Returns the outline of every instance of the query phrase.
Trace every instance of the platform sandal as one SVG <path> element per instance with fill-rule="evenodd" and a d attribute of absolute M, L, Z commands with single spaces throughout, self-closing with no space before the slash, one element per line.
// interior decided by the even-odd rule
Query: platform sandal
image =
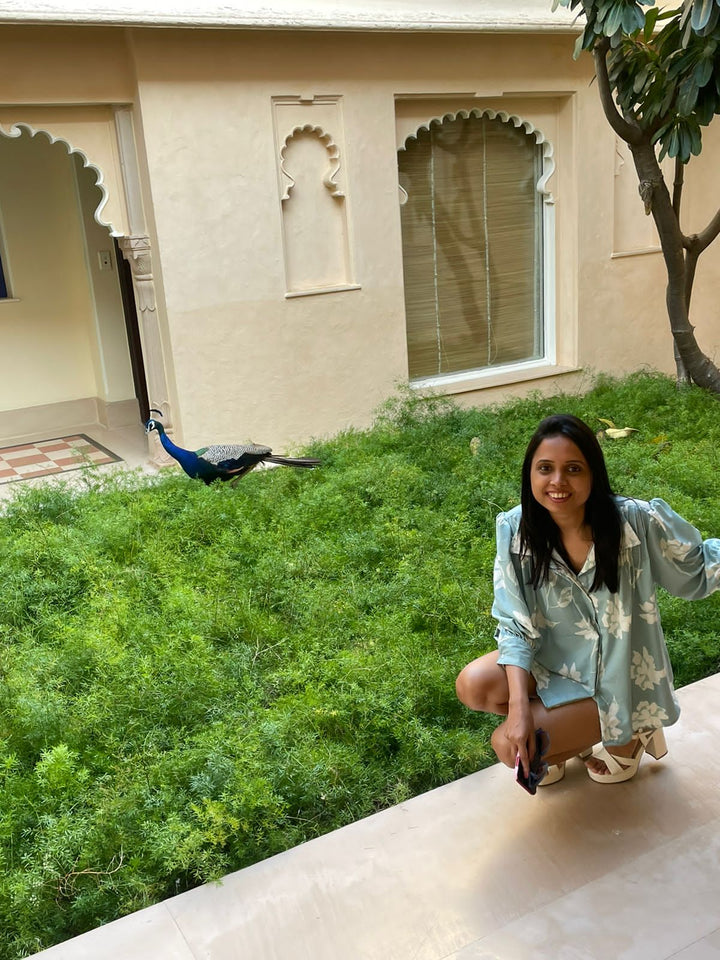
<path fill-rule="evenodd" d="M 632 755 L 627 757 L 614 755 L 602 746 L 593 754 L 594 758 L 604 762 L 609 772 L 604 774 L 597 773 L 588 768 L 588 775 L 593 781 L 604 784 L 623 782 L 633 778 L 637 772 L 642 756 L 646 752 L 655 759 L 659 759 L 665 756 L 667 752 L 667 747 L 662 727 L 639 733 L 633 739 L 635 745 Z"/>
<path fill-rule="evenodd" d="M 563 779 L 565 775 L 565 770 L 566 762 L 564 761 L 557 764 L 549 765 L 547 773 L 540 782 L 538 786 L 549 786 Z M 593 753 L 593 748 L 589 748 L 577 755 L 580 760 L 588 759 Z"/>

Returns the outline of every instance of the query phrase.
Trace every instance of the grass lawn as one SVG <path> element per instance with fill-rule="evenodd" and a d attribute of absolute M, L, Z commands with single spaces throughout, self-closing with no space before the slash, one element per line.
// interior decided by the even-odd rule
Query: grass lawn
<path fill-rule="evenodd" d="M 601 380 L 587 395 L 528 399 L 493 408 L 462 410 L 447 403 L 404 399 L 387 405 L 369 432 L 350 432 L 311 447 L 324 464 L 316 471 L 278 470 L 246 476 L 234 490 L 219 483 L 210 488 L 175 473 L 152 483 L 136 475 L 90 476 L 83 495 L 61 484 L 19 491 L 0 519 L 0 957 L 14 960 L 493 763 L 489 744 L 491 720 L 468 713 L 454 697 L 454 676 L 469 659 L 494 647 L 491 609 L 495 514 L 518 503 L 520 466 L 526 443 L 540 418 L 551 412 L 573 412 L 600 429 L 599 417 L 639 430 L 628 439 L 603 442 L 616 492 L 646 498 L 660 495 L 707 536 L 720 533 L 720 405 L 697 388 L 679 390 L 668 378 L 645 373 L 620 381 Z M 678 687 L 720 670 L 719 595 L 691 605 L 663 595 L 660 602 Z"/>

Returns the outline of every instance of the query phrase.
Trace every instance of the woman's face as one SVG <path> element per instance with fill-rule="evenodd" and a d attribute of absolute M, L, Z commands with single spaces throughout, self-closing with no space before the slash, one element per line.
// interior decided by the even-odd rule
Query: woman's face
<path fill-rule="evenodd" d="M 592 474 L 584 456 L 576 444 L 562 434 L 543 439 L 532 458 L 530 474 L 532 494 L 536 501 L 548 510 L 552 518 L 560 526 L 570 523 L 582 524 L 584 520 L 584 509 L 592 489 Z"/>

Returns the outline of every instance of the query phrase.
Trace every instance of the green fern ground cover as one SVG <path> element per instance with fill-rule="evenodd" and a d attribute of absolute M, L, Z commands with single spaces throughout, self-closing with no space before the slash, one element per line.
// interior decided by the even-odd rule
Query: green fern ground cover
<path fill-rule="evenodd" d="M 14 960 L 493 763 L 489 742 L 492 720 L 468 713 L 454 698 L 454 677 L 467 660 L 494 647 L 491 609 L 495 514 L 518 501 L 520 463 L 528 439 L 542 415 L 560 411 L 576 413 L 598 428 L 600 416 L 640 431 L 627 440 L 604 442 L 611 478 L 617 491 L 644 498 L 661 495 L 708 536 L 720 533 L 720 406 L 699 389 L 679 390 L 664 376 L 638 375 L 623 381 L 600 381 L 586 396 L 536 397 L 491 409 L 461 410 L 442 402 L 399 400 L 383 410 L 371 431 L 345 434 L 313 447 L 325 465 L 314 472 L 280 469 L 246 478 L 235 488 L 203 485 L 174 474 L 150 484 L 136 476 L 91 477 L 83 494 L 61 485 L 19 491 L 0 519 L 0 957 Z M 720 670 L 718 595 L 693 605 L 664 596 L 660 605 L 679 686 Z"/>

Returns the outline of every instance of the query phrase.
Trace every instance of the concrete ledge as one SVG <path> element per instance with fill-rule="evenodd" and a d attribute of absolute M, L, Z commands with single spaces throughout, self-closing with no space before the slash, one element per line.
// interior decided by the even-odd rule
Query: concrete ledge
<path fill-rule="evenodd" d="M 335 960 L 531 960 L 546 957 L 701 960 L 720 953 L 720 775 L 716 758 L 720 734 L 720 674 L 678 691 L 683 711 L 680 722 L 668 730 L 669 756 L 660 762 L 645 757 L 635 780 L 623 784 L 602 786 L 589 781 L 579 760 L 570 762 L 565 780 L 530 797 L 514 784 L 510 770 L 494 766 L 226 877 L 221 883 L 203 886 L 36 955 L 46 960 Z"/>

